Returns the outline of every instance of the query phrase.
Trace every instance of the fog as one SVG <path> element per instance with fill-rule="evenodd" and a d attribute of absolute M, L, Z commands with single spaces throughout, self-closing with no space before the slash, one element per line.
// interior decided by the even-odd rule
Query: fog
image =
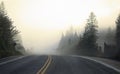
<path fill-rule="evenodd" d="M 90 12 L 94 12 L 96 16 L 98 23 L 99 29 L 107 28 L 110 27 L 114 28 L 115 26 L 115 21 L 120 11 L 119 9 L 120 5 L 120 0 L 115 0 L 117 1 L 111 0 L 70 0 L 2 0 L 0 1 L 4 1 L 6 10 L 8 14 L 14 23 L 13 23 L 17 28 L 20 32 L 20 36 L 21 34 L 23 44 L 27 51 L 31 53 L 43 54 L 44 53 L 49 54 L 56 53 L 62 34 L 63 33 L 65 34 L 68 29 L 72 26 L 73 28 L 77 33 L 78 34 L 84 30 L 84 26 L 88 17 L 90 13 Z"/>

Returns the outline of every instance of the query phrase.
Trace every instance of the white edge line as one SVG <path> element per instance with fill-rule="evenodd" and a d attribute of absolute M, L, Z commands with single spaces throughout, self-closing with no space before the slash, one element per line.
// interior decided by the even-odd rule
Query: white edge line
<path fill-rule="evenodd" d="M 0 63 L 0 65 L 2 65 L 15 61 L 23 58 L 27 56 L 22 56 L 11 60 L 10 60 L 3 62 Z"/>
<path fill-rule="evenodd" d="M 94 59 L 90 59 L 92 58 L 82 56 L 72 55 L 74 57 L 79 57 L 91 60 L 104 65 L 107 67 L 108 67 L 120 73 L 120 69 L 118 69 L 112 66 L 101 61 L 96 60 Z"/>

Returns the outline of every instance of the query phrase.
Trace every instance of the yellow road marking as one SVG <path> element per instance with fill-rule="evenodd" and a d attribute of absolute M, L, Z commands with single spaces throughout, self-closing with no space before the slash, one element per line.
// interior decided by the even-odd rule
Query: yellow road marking
<path fill-rule="evenodd" d="M 41 69 L 36 73 L 39 74 L 45 74 L 46 71 L 50 64 L 52 60 L 52 57 L 50 56 L 49 55 L 45 63 Z"/>

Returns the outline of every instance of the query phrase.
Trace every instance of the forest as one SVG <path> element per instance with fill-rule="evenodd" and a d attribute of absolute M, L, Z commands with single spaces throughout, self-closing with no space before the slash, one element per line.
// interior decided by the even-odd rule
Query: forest
<path fill-rule="evenodd" d="M 67 32 L 62 34 L 59 45 L 57 50 L 61 53 L 60 54 L 77 55 L 92 56 L 97 57 L 101 57 L 113 59 L 120 60 L 120 16 L 119 14 L 117 18 L 116 16 L 116 22 L 115 20 L 116 26 L 115 24 L 116 28 L 113 28 L 108 26 L 108 29 L 103 29 L 99 30 L 98 28 L 99 28 L 98 24 L 99 24 L 95 15 L 93 12 L 91 12 L 89 18 L 88 18 L 86 23 L 85 26 L 84 31 L 82 32 L 77 33 L 73 28 L 71 25 L 70 29 Z"/>

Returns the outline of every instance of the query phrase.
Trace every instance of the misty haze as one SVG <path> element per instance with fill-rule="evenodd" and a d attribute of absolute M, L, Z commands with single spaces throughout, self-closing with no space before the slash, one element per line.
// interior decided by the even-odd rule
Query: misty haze
<path fill-rule="evenodd" d="M 120 2 L 119 0 L 113 1 L 115 0 L 0 0 L 0 74 L 120 74 Z"/>

